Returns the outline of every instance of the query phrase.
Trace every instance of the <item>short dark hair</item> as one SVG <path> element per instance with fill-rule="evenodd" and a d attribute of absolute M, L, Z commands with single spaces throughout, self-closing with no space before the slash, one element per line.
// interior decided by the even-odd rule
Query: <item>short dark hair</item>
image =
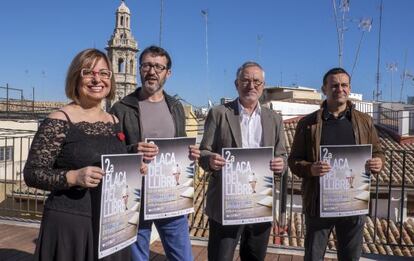
<path fill-rule="evenodd" d="M 349 82 L 351 82 L 351 77 L 348 72 L 344 69 L 340 67 L 336 67 L 331 69 L 327 72 L 326 72 L 323 78 L 323 84 L 324 86 L 327 82 L 327 79 L 329 75 L 334 75 L 343 73 L 347 75 L 349 78 Z"/>
<path fill-rule="evenodd" d="M 236 79 L 237 79 L 241 76 L 240 75 L 246 68 L 251 67 L 257 67 L 263 72 L 263 76 L 264 78 L 265 74 L 264 70 L 261 65 L 256 62 L 252 61 L 248 61 L 244 63 L 237 69 L 236 75 Z"/>
<path fill-rule="evenodd" d="M 145 55 L 147 54 L 151 54 L 154 56 L 162 56 L 166 57 L 167 61 L 167 68 L 171 70 L 172 64 L 171 58 L 168 52 L 164 49 L 158 46 L 153 45 L 148 47 L 143 50 L 139 57 L 139 61 L 140 65 L 142 64 L 142 60 Z"/>

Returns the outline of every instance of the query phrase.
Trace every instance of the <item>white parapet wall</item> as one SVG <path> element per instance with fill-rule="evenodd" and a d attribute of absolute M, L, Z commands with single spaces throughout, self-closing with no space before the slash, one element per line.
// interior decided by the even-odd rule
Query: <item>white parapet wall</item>
<path fill-rule="evenodd" d="M 306 115 L 311 113 L 319 109 L 320 107 L 319 105 L 311 104 L 296 103 L 290 102 L 275 101 L 271 101 L 269 105 L 271 109 L 278 112 L 282 114 L 284 120 Z"/>
<path fill-rule="evenodd" d="M 403 136 L 409 136 L 410 124 L 410 112 L 408 111 L 398 111 L 398 135 Z"/>
<path fill-rule="evenodd" d="M 29 120 L 0 120 L 0 182 L 13 182 L 20 181 L 22 178 L 21 174 L 24 167 L 33 137 L 38 127 L 38 121 Z"/>
<path fill-rule="evenodd" d="M 308 104 L 292 102 L 274 101 L 269 102 L 269 107 L 274 110 L 282 114 L 284 120 L 292 118 L 309 114 L 319 109 L 321 105 L 315 104 Z M 372 102 L 357 101 L 353 101 L 356 109 L 360 111 L 369 114 L 372 118 L 374 109 Z"/>
<path fill-rule="evenodd" d="M 355 105 L 355 109 L 357 109 L 357 110 L 368 114 L 372 117 L 374 117 L 374 113 L 373 115 L 374 110 L 374 106 L 372 102 L 358 101 L 353 101 L 354 105 Z"/>
<path fill-rule="evenodd" d="M 373 103 L 373 113 L 372 115 L 376 124 L 381 124 L 380 120 L 382 114 L 388 115 L 394 123 L 396 130 L 398 127 L 398 135 L 402 137 L 405 136 L 409 136 L 414 135 L 414 112 L 413 108 L 405 108 L 403 104 L 379 103 Z M 385 126 L 388 127 L 390 126 Z"/>
<path fill-rule="evenodd" d="M 403 222 L 407 220 L 407 192 L 405 192 L 403 198 L 400 191 L 393 190 L 395 191 L 391 191 L 389 198 L 382 199 L 378 199 L 378 203 L 377 210 L 375 205 L 376 201 L 371 197 L 372 202 L 371 207 L 371 216 L 377 215 L 378 218 L 388 218 L 388 199 L 390 202 L 389 210 L 390 212 L 390 219 L 396 222 L 401 222 L 401 211 L 402 213 L 402 220 Z M 401 201 L 403 200 L 402 205 L 401 209 Z M 376 208 L 377 213 L 374 212 Z"/>

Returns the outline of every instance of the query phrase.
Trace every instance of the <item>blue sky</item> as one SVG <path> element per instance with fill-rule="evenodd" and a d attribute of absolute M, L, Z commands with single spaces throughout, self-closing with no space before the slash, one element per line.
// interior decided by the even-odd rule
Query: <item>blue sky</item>
<path fill-rule="evenodd" d="M 221 97 L 236 97 L 234 82 L 236 68 L 246 60 L 255 60 L 262 64 L 266 72 L 266 84 L 290 86 L 294 84 L 308 87 L 319 88 L 323 74 L 329 69 L 338 65 L 338 44 L 333 9 L 331 0 L 306 1 L 294 0 L 287 1 L 267 0 L 164 0 L 164 22 L 162 46 L 170 52 L 173 60 L 173 74 L 164 88 L 171 94 L 178 94 L 186 100 L 196 105 L 206 105 L 208 97 L 217 102 Z M 8 83 L 10 87 L 24 89 L 25 97 L 31 98 L 33 85 L 36 92 L 36 100 L 54 100 L 65 101 L 64 82 L 67 68 L 74 55 L 83 49 L 93 47 L 104 49 L 113 31 L 115 20 L 115 11 L 121 0 L 84 0 L 56 1 L 6 0 L 0 2 L 0 87 Z M 380 85 L 384 100 L 391 100 L 391 73 L 386 70 L 386 64 L 396 62 L 399 66 L 393 77 L 393 100 L 399 100 L 405 52 L 407 52 L 407 69 L 414 73 L 414 0 L 384 0 L 383 20 L 382 24 L 381 77 Z M 363 17 L 373 17 L 372 30 L 364 36 L 358 61 L 352 80 L 353 91 L 364 95 L 364 99 L 370 100 L 376 85 L 376 71 L 380 0 L 350 0 L 349 18 L 346 23 L 348 29 L 345 33 L 343 66 L 351 72 L 361 32 L 358 28 L 358 20 Z M 148 46 L 159 42 L 160 0 L 125 0 L 132 13 L 131 24 L 132 30 L 141 50 Z M 205 23 L 201 12 L 204 8 L 208 10 L 209 73 L 207 78 L 205 39 Z M 406 81 L 403 96 L 414 95 L 414 83 Z M 4 91 L 0 89 L 0 97 L 5 97 Z"/>

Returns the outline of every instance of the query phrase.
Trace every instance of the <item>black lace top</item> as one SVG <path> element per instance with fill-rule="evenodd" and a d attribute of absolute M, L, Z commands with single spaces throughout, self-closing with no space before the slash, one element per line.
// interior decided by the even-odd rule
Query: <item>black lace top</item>
<path fill-rule="evenodd" d="M 64 120 L 46 118 L 40 126 L 33 140 L 26 165 L 24 171 L 24 178 L 28 186 L 50 191 L 52 191 L 45 203 L 45 208 L 84 215 L 90 216 L 92 205 L 98 201 L 100 197 L 99 195 L 100 187 L 93 189 L 88 189 L 77 187 L 73 187 L 69 188 L 66 178 L 66 173 L 70 170 L 74 170 L 89 166 L 101 166 L 101 154 L 126 153 L 126 146 L 116 137 L 119 130 L 119 125 L 111 122 L 106 123 L 102 122 L 91 123 L 87 122 L 72 123 L 69 118 Z"/>

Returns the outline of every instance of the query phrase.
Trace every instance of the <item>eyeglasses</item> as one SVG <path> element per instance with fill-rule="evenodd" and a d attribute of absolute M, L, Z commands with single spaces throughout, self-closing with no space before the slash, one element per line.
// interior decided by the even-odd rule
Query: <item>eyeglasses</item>
<path fill-rule="evenodd" d="M 164 70 L 168 68 L 164 65 L 157 63 L 152 64 L 150 63 L 142 63 L 140 67 L 143 72 L 147 72 L 151 70 L 151 68 L 154 68 L 155 72 L 158 74 L 164 71 Z"/>
<path fill-rule="evenodd" d="M 243 87 L 245 87 L 249 86 L 252 82 L 255 87 L 260 87 L 264 82 L 257 79 L 252 80 L 246 79 L 240 79 L 240 82 Z"/>
<path fill-rule="evenodd" d="M 85 68 L 81 70 L 81 77 L 86 78 L 93 78 L 97 74 L 100 79 L 110 79 L 112 76 L 112 71 L 106 69 L 102 69 L 98 71 L 97 72 L 90 69 Z"/>

